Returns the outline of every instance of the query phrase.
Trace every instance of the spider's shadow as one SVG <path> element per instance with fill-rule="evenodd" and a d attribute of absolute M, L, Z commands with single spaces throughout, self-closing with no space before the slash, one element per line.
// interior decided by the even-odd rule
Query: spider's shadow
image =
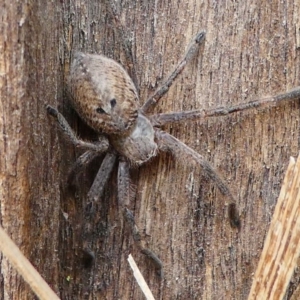
<path fill-rule="evenodd" d="M 87 203 L 87 194 L 94 180 L 103 160 L 105 153 L 96 157 L 88 164 L 83 166 L 78 173 L 72 174 L 72 169 L 76 160 L 85 150 L 81 149 L 77 149 L 70 143 L 65 143 L 66 139 L 60 133 L 61 145 L 64 145 L 64 149 L 61 153 L 62 157 L 61 172 L 62 179 L 60 189 L 64 200 L 61 204 L 63 229 L 62 236 L 63 242 L 69 245 L 66 250 L 62 255 L 64 262 L 73 261 L 74 265 L 70 268 L 77 269 L 78 278 L 82 278 L 84 282 L 89 280 L 91 269 L 88 262 L 82 252 L 83 244 L 82 244 L 85 221 L 85 211 Z M 109 234 L 111 226 L 109 223 L 109 213 L 117 204 L 116 198 L 113 195 L 117 185 L 116 181 L 117 165 L 116 165 L 108 182 L 106 188 L 102 197 L 98 204 L 97 214 L 99 214 L 93 225 L 93 231 L 88 241 L 96 246 L 92 248 L 96 250 L 96 260 L 101 259 L 101 265 L 107 264 L 106 270 L 112 268 L 110 261 L 106 249 L 106 239 Z M 68 95 L 66 95 L 64 105 L 60 109 L 64 112 L 72 127 L 76 131 L 78 135 L 88 141 L 97 141 L 99 135 L 81 120 L 75 111 L 70 107 Z M 73 260 L 67 259 L 71 252 L 77 259 Z M 107 282 L 108 278 L 103 278 L 102 283 Z M 65 263 L 64 269 L 68 269 L 68 263 Z M 104 200 L 109 198 L 109 202 Z"/>

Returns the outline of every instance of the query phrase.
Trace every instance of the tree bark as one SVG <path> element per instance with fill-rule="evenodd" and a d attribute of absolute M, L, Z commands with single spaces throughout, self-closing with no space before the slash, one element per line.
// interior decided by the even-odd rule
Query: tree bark
<path fill-rule="evenodd" d="M 0 184 L 1 220 L 3 227 L 54 290 L 58 291 L 59 281 L 59 218 L 60 210 L 59 185 L 59 147 L 55 132 L 51 133 L 51 128 L 43 106 L 49 101 L 57 101 L 62 91 L 62 75 L 58 58 L 58 53 L 62 24 L 62 16 L 54 4 L 47 1 L 2 1 L 0 5 L 0 75 L 0 130 L 1 134 L 0 143 L 0 167 L 1 171 Z M 0 299 L 32 299 L 33 295 L 27 286 L 5 258 L 1 256 L 1 278 Z"/>
<path fill-rule="evenodd" d="M 75 50 L 93 53 L 102 53 L 121 63 L 137 84 L 142 104 L 170 72 L 182 56 L 192 37 L 201 30 L 206 30 L 206 43 L 158 106 L 155 112 L 167 112 L 235 105 L 265 96 L 275 95 L 299 85 L 299 25 L 299 0 L 276 1 L 206 1 L 190 0 L 175 2 L 139 1 L 92 1 L 88 2 L 72 1 L 57 2 L 33 1 L 13 4 L 7 1 L 0 5 L 1 25 L 0 126 L 1 130 L 0 151 L 1 221 L 5 229 L 46 280 L 63 299 L 144 299 L 133 277 L 127 261 L 128 253 L 132 254 L 156 299 L 247 299 L 252 280 L 290 156 L 297 156 L 299 149 L 299 103 L 294 101 L 274 107 L 238 113 L 227 116 L 170 126 L 166 130 L 204 156 L 217 169 L 237 198 L 243 226 L 239 232 L 230 228 L 226 213 L 226 199 L 200 169 L 163 154 L 150 163 L 132 171 L 132 180 L 137 192 L 132 204 L 137 224 L 148 245 L 164 263 L 164 279 L 158 278 L 152 265 L 138 250 L 127 227 L 119 217 L 116 195 L 116 169 L 108 184 L 101 205 L 101 222 L 95 225 L 98 233 L 93 242 L 96 259 L 93 269 L 84 269 L 81 260 L 81 237 L 86 196 L 101 161 L 96 159 L 78 178 L 78 184 L 71 190 L 66 184 L 67 175 L 80 151 L 66 141 L 53 120 L 46 115 L 45 104 L 57 106 L 82 138 L 91 139 L 96 137 L 79 119 L 70 107 L 67 97 L 63 96 L 71 58 Z M 1 299 L 32 299 L 32 293 L 3 257 L 1 263 Z M 295 274 L 286 299 L 290 298 L 299 281 L 299 274 Z"/>

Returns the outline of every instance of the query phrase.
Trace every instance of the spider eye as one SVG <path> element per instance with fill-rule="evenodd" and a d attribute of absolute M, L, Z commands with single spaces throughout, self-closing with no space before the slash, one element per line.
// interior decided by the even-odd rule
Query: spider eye
<path fill-rule="evenodd" d="M 99 106 L 96 110 L 97 113 L 102 114 L 107 113 L 100 107 Z"/>
<path fill-rule="evenodd" d="M 113 108 L 116 104 L 116 99 L 114 98 L 111 100 L 110 101 L 111 107 Z"/>

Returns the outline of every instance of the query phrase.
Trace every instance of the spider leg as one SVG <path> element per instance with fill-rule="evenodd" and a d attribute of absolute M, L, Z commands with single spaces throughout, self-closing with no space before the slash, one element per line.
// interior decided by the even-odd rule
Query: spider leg
<path fill-rule="evenodd" d="M 109 178 L 113 169 L 116 159 L 116 154 L 112 153 L 113 152 L 108 152 L 103 160 L 103 161 L 99 170 L 89 191 L 87 197 L 88 195 L 89 202 L 92 203 L 99 201 L 103 193 L 105 185 Z"/>
<path fill-rule="evenodd" d="M 57 119 L 59 125 L 64 132 L 69 138 L 74 145 L 80 147 L 95 151 L 99 153 L 105 152 L 108 148 L 109 147 L 109 143 L 107 139 L 105 137 L 101 137 L 100 141 L 96 143 L 92 143 L 84 141 L 78 139 L 76 135 L 62 114 L 61 114 L 54 108 L 49 105 L 47 105 L 46 109 L 49 114 Z"/>
<path fill-rule="evenodd" d="M 163 126 L 172 123 L 185 121 L 190 120 L 195 120 L 204 119 L 208 117 L 224 116 L 236 112 L 238 112 L 254 108 L 261 108 L 273 106 L 277 105 L 284 101 L 290 101 L 295 100 L 300 98 L 300 87 L 296 87 L 296 88 L 281 94 L 271 97 L 267 97 L 255 100 L 245 103 L 238 104 L 228 108 L 222 107 L 206 110 L 198 110 L 160 114 L 149 116 L 149 118 L 153 126 Z"/>
<path fill-rule="evenodd" d="M 190 121 L 188 120 L 192 121 L 204 118 L 206 117 L 205 112 L 204 110 L 195 110 L 191 111 L 175 112 L 170 113 L 166 113 L 156 114 L 148 116 L 148 118 L 153 126 L 156 127 L 161 127 L 165 125 L 171 124 L 179 122 Z"/>
<path fill-rule="evenodd" d="M 122 20 L 122 16 L 117 12 L 117 8 L 115 3 L 113 1 L 107 0 L 109 1 L 104 1 L 106 2 L 106 6 L 110 16 L 111 16 L 113 24 L 112 28 L 116 37 L 114 41 L 121 41 L 121 46 L 123 49 L 125 56 L 126 60 L 126 68 L 138 91 L 139 92 L 137 76 L 136 74 L 137 74 L 135 67 L 136 63 L 135 63 L 132 43 L 133 40 L 130 34 L 125 30 L 126 26 L 124 26 Z"/>
<path fill-rule="evenodd" d="M 82 171 L 84 166 L 88 165 L 94 158 L 100 155 L 99 153 L 92 150 L 89 150 L 85 152 L 78 158 L 77 159 L 69 173 L 68 177 L 67 184 L 70 185 L 74 182 L 74 180 L 78 174 Z"/>
<path fill-rule="evenodd" d="M 164 94 L 166 94 L 176 78 L 179 76 L 184 69 L 188 61 L 192 59 L 194 55 L 197 51 L 204 40 L 205 36 L 205 31 L 204 31 L 197 33 L 193 38 L 184 56 L 180 62 L 177 65 L 174 70 L 171 74 L 166 80 L 155 92 L 151 97 L 147 99 L 146 103 L 141 108 L 143 113 L 146 113 L 153 109 Z"/>
<path fill-rule="evenodd" d="M 118 197 L 119 205 L 123 211 L 126 220 L 131 228 L 134 240 L 139 245 L 140 251 L 151 259 L 157 269 L 159 273 L 160 277 L 163 277 L 163 265 L 161 261 L 155 253 L 149 249 L 144 247 L 144 244 L 142 240 L 138 229 L 136 225 L 132 211 L 125 206 L 130 203 L 132 192 L 131 194 L 130 184 L 129 163 L 122 161 L 119 163 L 118 174 Z"/>
<path fill-rule="evenodd" d="M 158 129 L 155 129 L 155 134 L 158 146 L 160 150 L 165 151 L 169 151 L 178 159 L 184 160 L 188 162 L 194 162 L 200 164 L 205 172 L 217 185 L 222 194 L 228 197 L 231 201 L 228 208 L 228 214 L 230 221 L 231 226 L 238 228 L 240 227 L 240 221 L 238 212 L 236 207 L 236 203 L 235 199 L 227 186 L 219 175 L 205 158 L 198 153 L 193 150 L 182 142 L 166 132 L 162 131 Z"/>
<path fill-rule="evenodd" d="M 94 225 L 99 217 L 99 200 L 103 193 L 105 185 L 107 182 L 113 169 L 116 160 L 116 156 L 114 153 L 108 152 L 105 157 L 98 172 L 90 190 L 88 194 L 88 202 L 86 205 L 85 210 L 84 227 L 82 236 L 83 240 L 83 258 L 85 267 L 90 267 L 94 264 L 95 255 L 92 250 L 91 243 L 93 239 Z"/>

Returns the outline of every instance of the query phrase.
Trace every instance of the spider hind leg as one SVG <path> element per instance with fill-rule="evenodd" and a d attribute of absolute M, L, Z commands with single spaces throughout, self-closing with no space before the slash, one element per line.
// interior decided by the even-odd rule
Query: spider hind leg
<path fill-rule="evenodd" d="M 63 131 L 68 137 L 73 144 L 78 147 L 84 148 L 90 150 L 92 150 L 99 153 L 99 154 L 104 152 L 108 150 L 109 144 L 107 138 L 103 137 L 101 137 L 100 141 L 96 143 L 87 142 L 79 139 L 74 132 L 62 114 L 58 112 L 59 111 L 49 105 L 48 104 L 46 108 L 48 113 L 48 114 L 56 118 L 59 125 Z"/>
<path fill-rule="evenodd" d="M 206 32 L 204 31 L 200 31 L 202 32 L 197 33 L 192 39 L 188 47 L 186 52 L 173 71 L 169 76 L 163 83 L 154 93 L 151 97 L 148 98 L 146 102 L 142 107 L 142 111 L 143 113 L 147 113 L 152 110 L 154 109 L 158 102 L 168 91 L 171 86 L 175 80 L 183 71 L 187 63 L 193 58 L 195 54 L 199 49 L 200 45 L 204 42 Z"/>

